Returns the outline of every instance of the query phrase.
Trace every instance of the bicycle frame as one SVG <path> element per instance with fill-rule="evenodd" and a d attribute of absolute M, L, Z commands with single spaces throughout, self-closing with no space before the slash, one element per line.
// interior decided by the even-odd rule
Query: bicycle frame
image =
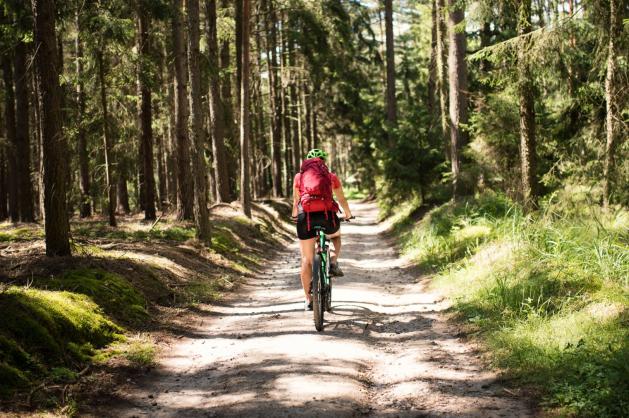
<path fill-rule="evenodd" d="M 323 280 L 324 288 L 328 286 L 330 282 L 329 269 L 330 252 L 329 249 L 329 241 L 326 235 L 323 230 L 318 228 L 317 233 L 317 243 L 315 249 L 316 253 L 320 254 L 321 264 L 321 269 L 323 273 Z"/>

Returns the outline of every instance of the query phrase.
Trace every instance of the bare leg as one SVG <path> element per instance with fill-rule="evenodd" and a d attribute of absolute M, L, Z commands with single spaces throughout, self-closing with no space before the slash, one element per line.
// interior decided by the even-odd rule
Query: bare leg
<path fill-rule="evenodd" d="M 315 242 L 315 238 L 311 239 L 305 240 L 300 240 L 301 262 L 301 279 L 302 285 L 305 295 L 306 300 L 311 301 L 310 288 L 312 276 L 312 266 L 314 255 Z"/>
<path fill-rule="evenodd" d="M 334 249 L 331 253 L 331 259 L 332 263 L 336 263 L 339 256 L 340 256 L 341 246 L 341 236 L 340 231 L 336 232 L 336 233 L 329 236 L 328 237 L 332 242 Z"/>

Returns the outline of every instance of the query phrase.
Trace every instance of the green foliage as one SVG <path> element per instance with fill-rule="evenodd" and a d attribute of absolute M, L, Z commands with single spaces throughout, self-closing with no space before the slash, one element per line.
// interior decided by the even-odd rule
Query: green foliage
<path fill-rule="evenodd" d="M 26 386 L 49 373 L 56 380 L 70 377 L 63 368 L 73 367 L 86 361 L 96 348 L 100 348 L 121 338 L 122 329 L 106 317 L 101 309 L 88 296 L 64 291 L 53 291 L 11 286 L 0 295 L 0 306 L 4 319 L 0 325 L 0 373 L 3 377 L 0 381 L 0 395 L 7 396 L 15 389 Z"/>
<path fill-rule="evenodd" d="M 90 297 L 106 314 L 123 322 L 138 325 L 145 323 L 148 319 L 148 314 L 145 308 L 146 302 L 141 294 L 125 279 L 115 274 L 100 270 L 88 269 L 66 271 L 62 276 L 36 280 L 35 284 L 39 287 L 44 287 L 49 289 L 83 294 Z"/>
<path fill-rule="evenodd" d="M 394 225 L 401 238 L 404 252 L 413 257 L 417 263 L 435 272 L 433 286 L 448 294 L 454 301 L 454 308 L 460 319 L 487 342 L 496 365 L 506 369 L 516 378 L 544 389 L 546 406 L 581 416 L 621 416 L 629 412 L 629 386 L 626 379 L 629 333 L 627 325 L 629 318 L 629 256 L 626 249 L 629 238 L 629 214 L 625 209 L 606 213 L 583 197 L 578 188 L 571 188 L 544 201 L 540 213 L 524 216 L 519 207 L 500 195 L 487 194 L 456 204 L 448 203 L 432 210 L 418 221 L 408 216 L 418 204 L 409 205 Z"/>
<path fill-rule="evenodd" d="M 0 242 L 12 242 L 29 241 L 37 239 L 42 239 L 44 235 L 42 229 L 38 227 L 25 226 L 25 227 L 12 228 L 0 229 Z"/>
<path fill-rule="evenodd" d="M 182 242 L 195 238 L 195 232 L 193 226 L 177 225 L 165 227 L 158 226 L 149 230 L 139 229 L 128 230 L 122 227 L 114 228 L 110 227 L 106 222 L 98 221 L 93 221 L 89 222 L 83 222 L 72 225 L 72 231 L 74 235 L 94 239 L 113 239 L 118 240 L 141 241 L 158 240 Z"/>

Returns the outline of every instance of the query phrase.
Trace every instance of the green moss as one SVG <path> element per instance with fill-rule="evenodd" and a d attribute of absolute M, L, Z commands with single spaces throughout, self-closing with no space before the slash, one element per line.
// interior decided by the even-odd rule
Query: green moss
<path fill-rule="evenodd" d="M 28 241 L 40 239 L 44 238 L 43 228 L 36 226 L 28 226 L 24 227 L 10 227 L 0 231 L 0 242 L 9 242 Z"/>
<path fill-rule="evenodd" d="M 224 227 L 215 227 L 213 231 L 212 240 L 212 249 L 213 249 L 220 253 L 236 253 L 240 251 L 240 246 L 237 241 L 233 238 L 232 234 L 233 234 L 230 230 Z"/>
<path fill-rule="evenodd" d="M 95 302 L 109 315 L 125 323 L 138 324 L 143 323 L 149 318 L 145 308 L 146 302 L 141 294 L 137 292 L 129 282 L 120 276 L 100 270 L 88 269 L 79 269 L 66 272 L 62 275 L 53 278 L 36 280 L 37 286 L 55 290 L 65 290 L 86 295 Z"/>
<path fill-rule="evenodd" d="M 72 226 L 73 235 L 95 239 L 105 239 L 129 241 L 139 241 L 158 240 L 183 242 L 195 237 L 195 231 L 193 227 L 183 226 L 182 225 L 162 227 L 158 226 L 150 230 L 127 230 L 123 227 L 113 228 L 103 222 L 91 221 L 93 222 L 82 222 Z"/>
<path fill-rule="evenodd" d="M 122 329 L 105 317 L 102 311 L 91 299 L 84 295 L 62 291 L 41 290 L 32 288 L 10 287 L 0 295 L 0 310 L 4 318 L 0 325 L 0 356 L 1 372 L 6 378 L 0 380 L 0 391 L 6 395 L 11 391 L 41 377 L 52 367 L 64 367 L 85 361 L 88 354 L 93 354 L 93 349 L 103 347 L 107 344 L 120 338 Z"/>

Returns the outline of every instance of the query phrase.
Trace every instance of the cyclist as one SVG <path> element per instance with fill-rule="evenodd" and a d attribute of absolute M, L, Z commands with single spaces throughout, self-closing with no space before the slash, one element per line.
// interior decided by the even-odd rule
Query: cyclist
<path fill-rule="evenodd" d="M 328 154 L 320 149 L 312 149 L 308 153 L 299 173 L 295 175 L 293 185 L 293 198 L 292 217 L 297 221 L 297 234 L 300 241 L 301 263 L 301 280 L 305 296 L 305 310 L 312 310 L 312 304 L 310 292 L 316 233 L 314 226 L 323 226 L 328 237 L 332 241 L 334 249 L 331 253 L 330 276 L 344 276 L 338 264 L 341 247 L 340 221 L 337 214 L 339 206 L 334 200 L 332 194 L 337 198 L 347 220 L 352 217 L 341 183 L 337 176 L 329 170 L 325 163 Z"/>

